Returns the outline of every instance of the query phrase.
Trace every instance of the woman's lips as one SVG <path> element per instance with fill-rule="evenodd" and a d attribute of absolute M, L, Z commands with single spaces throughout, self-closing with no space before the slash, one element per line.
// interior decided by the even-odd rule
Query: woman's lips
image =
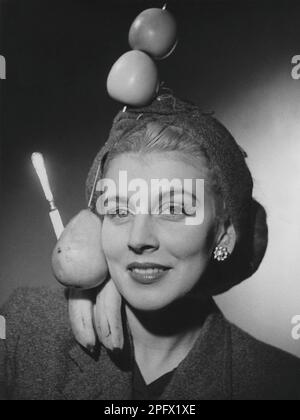
<path fill-rule="evenodd" d="M 139 270 L 129 269 L 128 271 L 131 277 L 131 278 L 140 283 L 145 284 L 151 284 L 158 281 L 159 280 L 164 277 L 168 273 L 170 269 L 166 269 L 162 270 L 163 269 L 149 270 Z"/>

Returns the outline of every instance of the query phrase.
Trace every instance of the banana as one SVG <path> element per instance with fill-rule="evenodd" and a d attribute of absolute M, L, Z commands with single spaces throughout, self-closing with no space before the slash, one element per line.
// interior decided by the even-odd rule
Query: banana
<path fill-rule="evenodd" d="M 91 352 L 95 349 L 96 343 L 96 335 L 93 324 L 93 295 L 92 291 L 81 290 L 70 288 L 69 291 L 68 307 L 69 311 L 69 316 L 72 330 L 76 339 L 78 343 Z"/>
<path fill-rule="evenodd" d="M 122 298 L 115 285 L 112 279 L 110 279 L 99 292 L 96 299 L 96 303 L 94 307 L 94 321 L 99 340 L 108 350 L 121 349 L 124 347 L 124 335 L 123 331 L 121 310 L 122 304 Z"/>
<path fill-rule="evenodd" d="M 106 284 L 99 289 L 85 290 L 69 288 L 69 316 L 72 330 L 77 341 L 81 345 L 91 352 L 94 350 L 97 340 L 97 335 L 99 340 L 108 350 L 123 349 L 124 345 L 124 338 L 121 309 L 122 305 L 122 298 L 111 278 Z M 94 305 L 94 298 L 96 295 L 96 302 Z"/>
<path fill-rule="evenodd" d="M 106 315 L 104 308 L 103 297 L 104 297 L 103 292 L 103 288 L 97 295 L 96 303 L 94 306 L 94 323 L 95 327 L 98 337 L 99 341 L 109 350 L 113 350 L 113 345 L 111 337 L 111 333 Z"/>

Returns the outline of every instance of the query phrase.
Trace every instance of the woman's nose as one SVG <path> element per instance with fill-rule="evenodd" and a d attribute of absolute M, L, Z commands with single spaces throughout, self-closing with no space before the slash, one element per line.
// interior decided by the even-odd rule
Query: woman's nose
<path fill-rule="evenodd" d="M 151 215 L 147 214 L 141 214 L 135 216 L 132 225 L 128 242 L 129 249 L 135 251 L 133 252 L 140 253 L 146 250 L 151 250 L 156 249 L 160 246 L 157 238 L 156 238 L 154 233 L 152 224 Z"/>

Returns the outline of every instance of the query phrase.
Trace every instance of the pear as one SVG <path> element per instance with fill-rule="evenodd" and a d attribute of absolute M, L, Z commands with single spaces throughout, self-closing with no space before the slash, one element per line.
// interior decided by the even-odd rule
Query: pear
<path fill-rule="evenodd" d="M 82 211 L 70 221 L 63 232 L 54 249 L 52 256 L 52 266 L 55 277 L 63 286 L 85 289 L 95 288 L 105 282 L 109 274 L 106 259 L 102 247 L 101 235 L 102 225 L 100 218 L 87 209 Z"/>

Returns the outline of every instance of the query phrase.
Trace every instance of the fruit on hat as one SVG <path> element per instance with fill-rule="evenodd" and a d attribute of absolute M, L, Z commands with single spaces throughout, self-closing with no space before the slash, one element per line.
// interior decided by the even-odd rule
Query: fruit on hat
<path fill-rule="evenodd" d="M 172 14 L 164 8 L 163 9 L 155 8 L 144 10 L 134 21 L 129 32 L 129 43 L 132 49 L 144 51 L 155 59 L 162 59 L 168 57 L 174 50 L 177 44 L 177 24 Z"/>
<path fill-rule="evenodd" d="M 146 53 L 139 51 L 129 51 L 120 57 L 113 66 L 109 74 L 107 82 L 107 89 L 110 96 L 114 99 L 127 105 L 136 106 L 144 106 L 148 104 L 153 100 L 157 93 L 159 88 L 159 84 L 158 71 L 155 63 Z"/>

